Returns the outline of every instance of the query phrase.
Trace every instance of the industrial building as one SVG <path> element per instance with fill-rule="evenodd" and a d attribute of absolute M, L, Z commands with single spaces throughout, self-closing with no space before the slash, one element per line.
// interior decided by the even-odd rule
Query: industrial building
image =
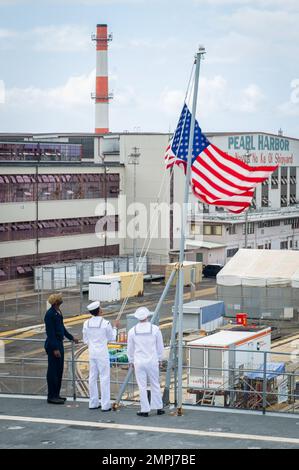
<path fill-rule="evenodd" d="M 171 135 L 167 133 L 109 132 L 109 102 L 111 98 L 108 80 L 108 44 L 111 38 L 105 25 L 99 25 L 93 38 L 96 44 L 96 55 L 95 128 L 93 133 L 0 134 L 0 281 L 31 276 L 34 266 L 79 259 L 131 254 L 134 248 L 133 237 L 128 235 L 127 227 L 133 217 L 138 214 L 140 204 L 146 207 L 146 218 L 138 223 L 146 228 L 137 237 L 135 249 L 141 253 L 150 240 L 148 266 L 153 272 L 164 273 L 164 264 L 177 260 L 180 232 L 180 218 L 175 215 L 173 204 L 183 202 L 184 173 L 176 167 L 172 178 L 165 168 L 163 157 Z M 188 260 L 224 264 L 241 248 L 272 249 L 299 249 L 299 211 L 298 207 L 299 181 L 299 139 L 283 137 L 281 130 L 278 135 L 261 133 L 206 133 L 207 137 L 221 149 L 251 164 L 280 164 L 279 168 L 269 181 L 257 188 L 254 203 L 246 215 L 233 215 L 218 208 L 203 205 L 193 197 L 188 223 L 189 232 L 186 247 Z M 99 221 L 101 229 L 96 236 L 95 227 Z M 147 233 L 157 225 L 157 230 Z M 132 211 L 134 200 L 137 204 Z"/>

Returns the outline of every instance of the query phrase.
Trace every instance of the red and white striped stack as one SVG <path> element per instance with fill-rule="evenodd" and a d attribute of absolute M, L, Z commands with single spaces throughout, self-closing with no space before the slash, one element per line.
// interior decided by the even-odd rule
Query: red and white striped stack
<path fill-rule="evenodd" d="M 109 105 L 108 80 L 108 43 L 110 39 L 108 36 L 108 29 L 106 24 L 97 24 L 95 39 L 96 43 L 96 81 L 95 104 L 95 134 L 104 134 L 109 132 L 109 113 L 108 109 Z"/>

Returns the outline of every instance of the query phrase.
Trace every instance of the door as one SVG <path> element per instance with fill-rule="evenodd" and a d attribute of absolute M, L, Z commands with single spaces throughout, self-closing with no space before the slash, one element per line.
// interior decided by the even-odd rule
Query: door
<path fill-rule="evenodd" d="M 196 253 L 196 262 L 203 262 L 203 253 Z"/>

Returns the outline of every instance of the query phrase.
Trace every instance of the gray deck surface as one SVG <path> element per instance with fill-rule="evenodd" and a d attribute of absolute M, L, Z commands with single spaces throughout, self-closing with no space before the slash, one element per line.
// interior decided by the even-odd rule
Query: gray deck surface
<path fill-rule="evenodd" d="M 90 411 L 86 402 L 73 402 L 70 398 L 65 406 L 50 405 L 43 399 L 1 396 L 0 401 L 0 448 L 5 449 L 47 448 L 130 449 L 138 448 L 155 449 L 250 448 L 299 448 L 299 418 L 253 414 L 220 412 L 209 410 L 198 410 L 186 409 L 182 417 L 173 416 L 170 410 L 166 410 L 166 414 L 162 416 L 153 415 L 148 418 L 141 418 L 135 415 L 139 408 L 135 405 L 124 407 L 116 412 L 103 413 L 99 410 Z M 33 419 L 42 419 L 35 423 Z M 52 423 L 46 420 L 57 420 Z"/>

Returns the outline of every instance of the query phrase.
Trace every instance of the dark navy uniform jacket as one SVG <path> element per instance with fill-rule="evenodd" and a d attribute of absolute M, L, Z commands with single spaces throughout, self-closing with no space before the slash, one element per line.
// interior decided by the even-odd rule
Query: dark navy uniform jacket
<path fill-rule="evenodd" d="M 46 329 L 46 333 L 47 337 L 45 343 L 45 350 L 60 350 L 63 346 L 63 342 L 64 336 L 72 342 L 75 338 L 68 332 L 64 326 L 63 320 L 63 316 L 54 309 L 53 305 L 46 313 L 44 320 Z"/>

